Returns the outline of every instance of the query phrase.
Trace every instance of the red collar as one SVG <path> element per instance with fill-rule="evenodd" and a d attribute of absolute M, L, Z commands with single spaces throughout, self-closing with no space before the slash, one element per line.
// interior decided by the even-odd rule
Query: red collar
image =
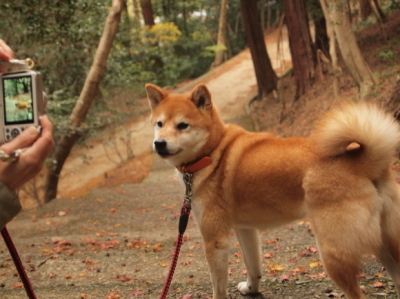
<path fill-rule="evenodd" d="M 187 173 L 194 173 L 206 167 L 212 163 L 212 161 L 210 157 L 207 156 L 191 164 L 188 164 L 181 167 L 182 172 Z"/>

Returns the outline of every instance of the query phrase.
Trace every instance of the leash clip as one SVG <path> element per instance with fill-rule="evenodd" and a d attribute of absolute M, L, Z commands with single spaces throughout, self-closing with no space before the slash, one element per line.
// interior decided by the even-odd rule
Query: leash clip
<path fill-rule="evenodd" d="M 184 201 L 185 205 L 190 207 L 193 194 L 192 188 L 193 180 L 193 173 L 185 172 L 183 176 L 183 180 L 186 188 L 185 192 Z"/>

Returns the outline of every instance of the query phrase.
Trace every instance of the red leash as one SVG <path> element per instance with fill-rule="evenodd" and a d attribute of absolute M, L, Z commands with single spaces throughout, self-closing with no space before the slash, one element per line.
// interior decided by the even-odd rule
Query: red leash
<path fill-rule="evenodd" d="M 18 272 L 22 282 L 24 286 L 29 299 L 35 299 L 37 298 L 33 290 L 33 288 L 27 275 L 24 267 L 18 253 L 16 248 L 6 227 L 5 227 L 1 230 L 1 234 L 9 251 L 11 255 Z"/>
<path fill-rule="evenodd" d="M 184 203 L 181 210 L 181 214 L 179 222 L 179 232 L 178 237 L 176 241 L 175 247 L 175 251 L 173 257 L 170 267 L 169 272 L 162 291 L 160 295 L 159 299 L 166 299 L 170 287 L 177 263 L 179 256 L 181 246 L 183 242 L 183 237 L 188 221 L 191 208 Z"/>
<path fill-rule="evenodd" d="M 181 214 L 179 220 L 179 231 L 175 246 L 175 250 L 168 274 L 162 291 L 160 295 L 159 299 L 166 299 L 170 287 L 177 263 L 182 243 L 183 243 L 183 236 L 187 226 L 191 209 L 191 200 L 193 195 L 192 193 L 193 173 L 198 171 L 211 164 L 211 157 L 205 157 L 190 165 L 182 167 L 183 174 L 183 178 L 186 188 L 183 206 L 182 206 L 181 210 Z"/>

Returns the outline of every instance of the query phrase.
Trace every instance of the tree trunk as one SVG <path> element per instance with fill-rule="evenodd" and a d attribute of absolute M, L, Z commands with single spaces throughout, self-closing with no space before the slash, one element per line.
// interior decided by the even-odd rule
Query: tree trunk
<path fill-rule="evenodd" d="M 313 0 L 308 2 L 311 6 L 310 13 L 312 18 L 314 22 L 315 34 L 315 45 L 317 50 L 320 49 L 327 58 L 330 58 L 329 49 L 329 40 L 328 36 L 327 29 L 326 19 L 322 8 L 319 0 Z"/>
<path fill-rule="evenodd" d="M 372 9 L 377 11 L 377 14 L 379 15 L 378 19 L 379 17 L 383 23 L 387 22 L 387 18 L 385 14 L 383 12 L 379 4 L 378 0 L 373 0 L 372 4 L 371 2 Z"/>
<path fill-rule="evenodd" d="M 151 27 L 154 25 L 155 25 L 153 12 L 151 0 L 140 0 L 140 4 L 145 25 Z"/>
<path fill-rule="evenodd" d="M 334 31 L 333 26 L 330 22 L 325 22 L 328 39 L 330 57 L 330 61 L 327 63 L 330 63 L 330 68 L 329 73 L 333 79 L 333 86 L 334 98 L 338 98 L 340 94 L 339 81 L 341 73 L 341 69 L 338 66 L 338 61 L 336 51 L 336 43 Z M 321 7 L 326 20 L 329 20 L 329 13 L 326 5 L 325 0 L 320 0 Z"/>
<path fill-rule="evenodd" d="M 389 112 L 392 112 L 397 121 L 400 121 L 400 80 L 398 80 L 396 85 L 392 94 L 386 106 Z"/>
<path fill-rule="evenodd" d="M 296 90 L 295 99 L 298 98 L 310 89 L 313 83 L 321 72 L 319 68 L 315 47 L 312 40 L 309 28 L 309 24 L 305 2 L 304 0 L 298 0 L 294 1 L 290 0 L 284 0 L 283 2 L 289 38 L 289 45 L 292 58 L 293 69 L 296 85 Z"/>
<path fill-rule="evenodd" d="M 331 23 L 333 25 L 338 44 L 344 61 L 352 76 L 359 88 L 361 98 L 363 98 L 369 91 L 372 86 L 377 84 L 376 79 L 362 55 L 348 17 L 348 9 L 347 5 L 343 5 L 341 0 L 325 0 L 329 7 L 328 9 Z"/>
<path fill-rule="evenodd" d="M 271 27 L 271 23 L 272 9 L 271 10 L 272 4 L 270 0 L 267 0 L 267 16 L 266 29 L 269 29 Z"/>
<path fill-rule="evenodd" d="M 137 1 L 139 0 L 133 0 L 132 2 L 134 17 L 134 23 L 137 30 L 140 31 L 141 26 L 140 23 L 140 11 L 138 2 Z"/>
<path fill-rule="evenodd" d="M 94 60 L 78 100 L 70 116 L 69 127 L 68 131 L 61 139 L 57 145 L 51 159 L 53 163 L 48 167 L 49 171 L 46 179 L 45 190 L 45 196 L 44 201 L 48 202 L 56 198 L 59 178 L 63 165 L 71 150 L 74 144 L 80 135 L 79 130 L 80 125 L 84 121 L 91 104 L 95 97 L 100 83 L 104 76 L 106 68 L 107 59 L 109 54 L 115 37 L 117 33 L 124 5 L 124 0 L 112 0 L 112 6 L 108 15 L 105 25 Z"/>
<path fill-rule="evenodd" d="M 372 12 L 372 8 L 371 5 L 370 0 L 359 0 L 360 6 L 360 15 L 362 19 L 367 19 L 365 18 L 369 17 Z"/>
<path fill-rule="evenodd" d="M 265 8 L 267 0 L 261 0 L 260 4 L 261 6 L 260 11 L 260 15 L 261 27 L 263 31 L 266 29 L 265 16 Z"/>
<path fill-rule="evenodd" d="M 187 8 L 187 0 L 182 0 L 182 15 L 183 23 L 182 27 L 185 34 L 187 37 L 189 34 L 189 32 L 187 26 L 188 13 Z"/>
<path fill-rule="evenodd" d="M 272 91 L 276 89 L 277 81 L 277 77 L 275 71 L 273 70 L 271 62 L 267 52 L 267 51 L 258 11 L 257 13 L 257 5 L 256 0 L 241 0 L 241 7 L 244 27 L 248 45 L 251 53 L 257 81 L 259 98 L 262 98 Z"/>
<path fill-rule="evenodd" d="M 225 47 L 226 49 L 226 41 L 227 19 L 227 10 L 228 0 L 221 0 L 221 5 L 219 23 L 218 36 L 217 45 L 221 47 Z M 220 65 L 224 61 L 225 49 L 221 49 L 216 52 L 216 54 L 215 59 L 213 63 L 213 67 L 216 67 Z"/>

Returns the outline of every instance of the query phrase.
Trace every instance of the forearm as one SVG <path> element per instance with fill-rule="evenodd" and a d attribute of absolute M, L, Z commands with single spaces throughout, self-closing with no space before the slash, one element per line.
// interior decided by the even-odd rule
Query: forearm
<path fill-rule="evenodd" d="M 10 190 L 3 182 L 0 182 L 0 229 L 3 229 L 5 225 L 15 217 L 21 210 L 21 206 L 15 193 Z"/>

